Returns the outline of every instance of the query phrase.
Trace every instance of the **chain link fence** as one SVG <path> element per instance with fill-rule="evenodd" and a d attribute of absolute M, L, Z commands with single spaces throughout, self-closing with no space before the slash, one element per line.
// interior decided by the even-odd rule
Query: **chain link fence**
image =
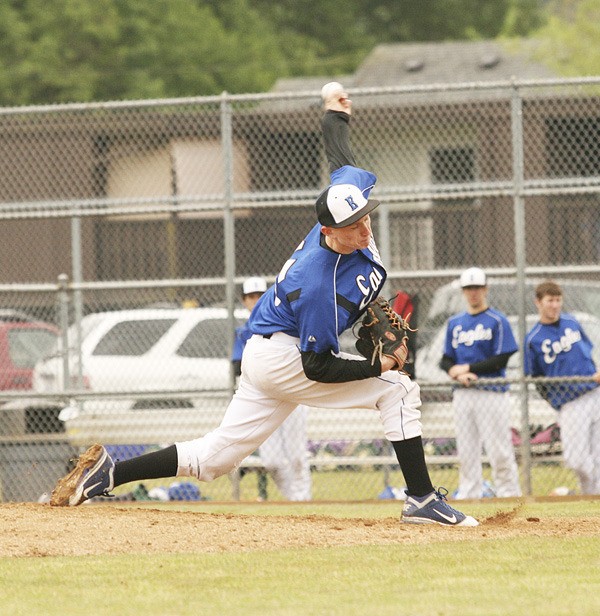
<path fill-rule="evenodd" d="M 234 327 L 246 318 L 239 301 L 243 279 L 260 274 L 270 282 L 315 222 L 314 199 L 329 182 L 321 139 L 319 91 L 288 93 L 0 109 L 0 383 L 0 486 L 2 500 L 38 500 L 70 466 L 72 458 L 93 442 L 103 442 L 119 460 L 179 440 L 200 436 L 218 425 L 235 384 L 229 359 Z M 375 237 L 389 273 L 385 294 L 408 293 L 417 307 L 416 377 L 422 388 L 424 436 L 433 481 L 453 492 L 459 482 L 450 378 L 438 368 L 446 319 L 466 307 L 456 279 L 465 267 L 482 266 L 490 278 L 490 303 L 507 314 L 520 345 L 536 317 L 533 289 L 539 281 L 550 277 L 563 285 L 566 311 L 575 311 L 596 347 L 600 350 L 600 79 L 584 79 L 353 90 L 352 142 L 358 164 L 378 174 L 376 196 L 382 203 L 373 216 Z M 309 410 L 307 452 L 311 460 L 312 493 L 315 500 L 371 499 L 395 494 L 404 483 L 375 413 Z M 523 493 L 580 492 L 578 479 L 564 459 L 557 414 L 523 375 L 521 352 L 511 358 L 509 408 Z M 202 499 L 257 499 L 266 489 L 251 477 L 261 464 L 255 459 L 246 462 L 247 471 L 199 486 Z M 144 498 L 153 487 L 168 488 L 167 481 L 117 490 L 122 498 Z M 266 491 L 269 500 L 283 498 L 269 478 Z M 484 455 L 484 473 L 493 494 L 493 477 Z"/>

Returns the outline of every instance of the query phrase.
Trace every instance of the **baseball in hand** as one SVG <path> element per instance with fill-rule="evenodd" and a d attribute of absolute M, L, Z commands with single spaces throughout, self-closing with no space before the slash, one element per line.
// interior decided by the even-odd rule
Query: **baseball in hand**
<path fill-rule="evenodd" d="M 348 96 L 343 87 L 339 82 L 329 82 L 322 87 L 321 94 L 326 109 L 329 109 L 348 112 L 351 102 L 348 98 Z"/>
<path fill-rule="evenodd" d="M 329 82 L 322 87 L 321 94 L 322 98 L 325 102 L 338 99 L 344 96 L 344 89 L 342 85 L 338 82 Z"/>

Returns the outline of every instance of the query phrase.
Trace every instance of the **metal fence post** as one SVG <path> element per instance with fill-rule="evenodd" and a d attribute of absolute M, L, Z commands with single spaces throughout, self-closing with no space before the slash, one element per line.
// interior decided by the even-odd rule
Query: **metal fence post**
<path fill-rule="evenodd" d="M 235 324 L 234 314 L 235 306 L 235 289 L 234 280 L 236 267 L 235 262 L 235 226 L 233 206 L 233 163 L 232 110 L 227 93 L 223 91 L 221 102 L 221 125 L 223 157 L 224 200 L 223 207 L 224 242 L 224 264 L 226 305 L 229 317 L 228 338 L 228 350 L 233 348 Z M 230 377 L 229 381 L 230 395 L 233 395 L 235 384 L 235 377 L 233 367 L 230 361 Z"/>
<path fill-rule="evenodd" d="M 62 361 L 61 367 L 62 371 L 62 386 L 64 392 L 68 388 L 70 374 L 69 365 L 68 316 L 69 312 L 69 302 L 68 289 L 69 279 L 67 275 L 63 273 L 58 276 L 58 290 L 59 312 L 59 317 L 62 345 L 62 351 L 61 355 Z"/>
<path fill-rule="evenodd" d="M 525 233 L 525 217 L 523 193 L 524 173 L 523 128 L 522 98 L 518 87 L 513 84 L 511 100 L 511 113 L 513 165 L 514 236 L 517 291 L 517 300 L 519 331 L 524 334 L 526 330 L 525 293 L 525 276 L 526 256 Z M 528 386 L 525 380 L 524 371 L 524 354 L 523 349 L 519 356 L 519 398 L 521 413 L 522 443 L 521 448 L 524 491 L 527 495 L 532 495 L 531 466 L 531 453 L 529 437 L 529 427 Z"/>
<path fill-rule="evenodd" d="M 72 346 L 76 349 L 77 357 L 77 389 L 83 389 L 83 364 L 81 354 L 82 333 L 81 328 L 81 323 L 83 316 L 82 291 L 76 287 L 73 292 L 74 321 L 75 331 L 75 339 Z M 82 250 L 81 219 L 79 216 L 73 216 L 71 220 L 72 265 L 72 281 L 77 285 L 83 281 Z M 70 345 L 65 347 L 67 358 L 70 352 Z M 68 310 L 67 312 L 67 328 L 68 326 Z"/>

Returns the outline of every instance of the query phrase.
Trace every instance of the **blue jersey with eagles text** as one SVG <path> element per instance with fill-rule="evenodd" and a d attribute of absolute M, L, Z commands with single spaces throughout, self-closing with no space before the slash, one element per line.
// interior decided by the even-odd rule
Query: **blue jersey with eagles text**
<path fill-rule="evenodd" d="M 525 339 L 524 349 L 525 373 L 531 376 L 546 376 L 550 377 L 569 376 L 589 376 L 596 373 L 596 367 L 592 355 L 593 345 L 576 318 L 569 314 L 562 313 L 558 322 L 550 324 L 537 323 L 528 333 Z M 543 387 L 547 401 L 556 409 L 597 387 L 597 383 L 548 384 Z"/>
<path fill-rule="evenodd" d="M 450 358 L 457 364 L 473 364 L 495 356 L 517 351 L 518 347 L 508 320 L 504 314 L 493 308 L 489 308 L 484 311 L 474 315 L 465 311 L 450 318 L 447 325 L 444 354 Z M 505 368 L 479 376 L 483 378 L 503 378 L 506 374 Z M 483 386 L 483 388 L 495 391 L 507 391 L 508 385 L 496 385 Z"/>
<path fill-rule="evenodd" d="M 249 327 L 253 334 L 265 334 L 283 332 L 300 339 L 300 350 L 321 353 L 326 351 L 339 352 L 339 335 L 353 325 L 365 310 L 367 305 L 377 297 L 386 279 L 386 272 L 373 239 L 367 249 L 355 251 L 347 255 L 336 253 L 321 245 L 321 224 L 316 224 L 283 267 L 275 282 L 260 299 L 253 311 L 249 321 Z"/>

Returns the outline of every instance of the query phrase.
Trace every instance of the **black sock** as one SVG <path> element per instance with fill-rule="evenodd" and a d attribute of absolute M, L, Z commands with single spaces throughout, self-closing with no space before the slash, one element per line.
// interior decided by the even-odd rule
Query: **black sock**
<path fill-rule="evenodd" d="M 177 472 L 178 462 L 177 450 L 175 444 L 163 449 L 136 457 L 131 459 L 116 463 L 114 473 L 114 487 L 134 481 L 159 478 L 175 477 Z"/>
<path fill-rule="evenodd" d="M 430 493 L 434 490 L 425 461 L 425 456 L 422 442 L 422 438 L 419 436 L 408 440 L 392 442 L 397 458 L 407 486 L 407 491 L 411 495 L 420 497 Z"/>

